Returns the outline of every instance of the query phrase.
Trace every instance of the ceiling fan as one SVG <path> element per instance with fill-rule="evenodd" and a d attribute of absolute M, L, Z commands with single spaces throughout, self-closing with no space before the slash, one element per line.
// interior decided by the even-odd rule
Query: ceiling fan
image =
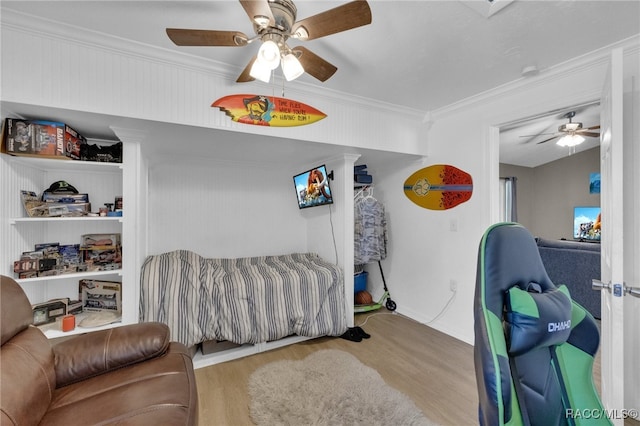
<path fill-rule="evenodd" d="M 585 140 L 584 137 L 599 137 L 601 133 L 593 131 L 600 129 L 599 125 L 592 126 L 587 128 L 583 128 L 583 124 L 579 122 L 573 122 L 572 120 L 576 113 L 575 111 L 572 111 L 564 114 L 563 118 L 567 118 L 570 122 L 562 124 L 558 128 L 558 132 L 551 137 L 536 143 L 541 144 L 560 138 L 556 143 L 561 146 L 574 146 L 580 144 Z"/>
<path fill-rule="evenodd" d="M 297 9 L 292 0 L 239 0 L 242 6 L 253 24 L 256 35 L 251 38 L 239 31 L 226 31 L 167 28 L 166 33 L 173 43 L 179 46 L 245 46 L 257 40 L 263 42 L 258 52 L 254 55 L 236 81 L 247 82 L 256 79 L 268 82 L 272 71 L 281 64 L 285 78 L 289 81 L 295 79 L 305 72 L 323 82 L 330 78 L 338 68 L 302 46 L 288 47 L 287 40 L 294 39 L 303 41 L 312 40 L 372 23 L 371 12 L 367 0 L 356 0 L 296 22 Z"/>

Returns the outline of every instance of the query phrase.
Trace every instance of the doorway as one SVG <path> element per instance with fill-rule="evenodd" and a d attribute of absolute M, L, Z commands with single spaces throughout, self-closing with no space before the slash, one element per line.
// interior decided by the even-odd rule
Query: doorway
<path fill-rule="evenodd" d="M 558 128 L 568 123 L 567 114 L 573 112 L 572 122 L 579 123 L 584 128 L 599 126 L 600 114 L 599 100 L 567 107 L 510 122 L 500 126 L 499 161 L 499 178 L 515 177 L 517 192 L 517 221 L 522 224 L 536 236 L 551 239 L 574 239 L 574 208 L 579 206 L 600 207 L 600 193 L 590 186 L 590 180 L 599 174 L 600 163 L 599 154 L 599 137 L 592 136 L 586 137 L 583 143 L 574 147 L 561 147 L 556 144 L 562 135 Z M 599 129 L 595 129 L 589 134 L 598 134 Z"/>

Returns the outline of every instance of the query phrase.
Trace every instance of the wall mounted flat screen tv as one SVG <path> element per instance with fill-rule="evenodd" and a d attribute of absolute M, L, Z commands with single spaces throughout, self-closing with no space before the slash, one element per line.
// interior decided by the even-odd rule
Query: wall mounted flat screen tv
<path fill-rule="evenodd" d="M 293 178 L 295 188 L 297 197 L 298 205 L 300 209 L 330 204 L 332 204 L 333 200 L 329 182 L 331 176 L 327 175 L 326 165 L 321 165 L 296 175 Z"/>
<path fill-rule="evenodd" d="M 601 238 L 601 208 L 599 207 L 578 206 L 574 208 L 574 223 L 573 238 L 577 240 L 599 242 Z"/>

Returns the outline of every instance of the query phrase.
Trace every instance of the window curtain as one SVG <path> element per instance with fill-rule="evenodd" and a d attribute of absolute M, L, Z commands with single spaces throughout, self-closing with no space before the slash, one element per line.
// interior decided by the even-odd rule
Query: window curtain
<path fill-rule="evenodd" d="M 517 193 L 516 189 L 517 177 L 505 177 L 500 179 L 500 196 L 501 200 L 500 215 L 501 221 L 510 222 L 517 222 Z"/>

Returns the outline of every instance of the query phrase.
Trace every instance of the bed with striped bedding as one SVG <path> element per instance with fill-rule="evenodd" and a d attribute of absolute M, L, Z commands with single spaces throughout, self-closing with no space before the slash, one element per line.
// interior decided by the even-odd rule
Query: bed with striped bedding
<path fill-rule="evenodd" d="M 228 259 L 221 258 L 208 259 L 186 249 L 147 257 L 142 266 L 140 312 L 140 321 L 158 321 L 169 325 L 172 339 L 190 346 L 209 340 L 225 340 L 240 344 L 272 341 L 294 334 L 308 337 L 339 336 L 347 330 L 346 310 L 342 269 L 313 253 L 298 253 L 286 255 Z"/>

